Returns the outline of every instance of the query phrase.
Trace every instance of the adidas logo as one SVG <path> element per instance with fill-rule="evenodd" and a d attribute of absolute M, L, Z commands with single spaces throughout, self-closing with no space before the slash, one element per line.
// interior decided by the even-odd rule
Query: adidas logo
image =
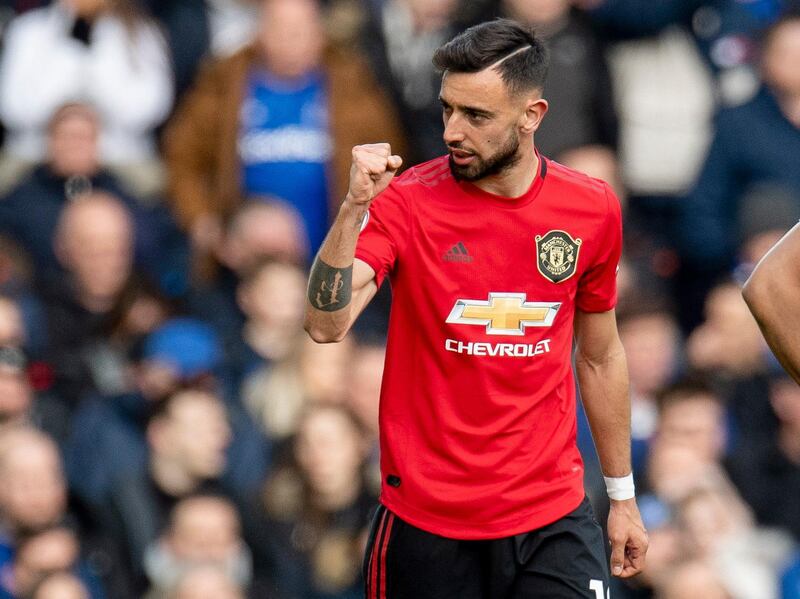
<path fill-rule="evenodd" d="M 452 262 L 471 263 L 474 258 L 469 255 L 468 251 L 463 242 L 459 242 L 447 251 L 443 256 L 444 261 Z"/>

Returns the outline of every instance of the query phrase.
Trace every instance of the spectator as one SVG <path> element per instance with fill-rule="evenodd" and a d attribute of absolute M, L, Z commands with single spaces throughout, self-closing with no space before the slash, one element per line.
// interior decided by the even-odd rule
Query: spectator
<path fill-rule="evenodd" d="M 547 40 L 550 53 L 550 68 L 545 89 L 545 96 L 549 102 L 548 116 L 536 132 L 536 146 L 545 154 L 564 164 L 609 182 L 617 192 L 623 191 L 618 177 L 615 153 L 617 138 L 617 122 L 610 78 L 603 45 L 588 20 L 580 13 L 572 8 L 569 0 L 503 0 L 501 6 L 505 15 L 535 27 Z"/>
<path fill-rule="evenodd" d="M 145 430 L 149 413 L 154 407 L 184 386 L 197 385 L 213 388 L 215 384 L 214 373 L 221 363 L 221 351 L 217 340 L 208 326 L 193 320 L 175 318 L 165 322 L 144 339 L 140 355 L 130 366 L 133 382 L 132 388 L 116 395 L 92 396 L 83 399 L 73 418 L 72 433 L 66 448 L 66 464 L 71 490 L 91 509 L 97 509 L 107 501 L 114 478 L 137 472 L 146 463 L 147 449 Z"/>
<path fill-rule="evenodd" d="M 218 481 L 226 466 L 226 449 L 230 442 L 230 428 L 222 401 L 211 392 L 199 389 L 190 389 L 175 393 L 170 398 L 155 405 L 147 430 L 149 454 L 147 466 L 141 473 L 124 473 L 112 484 L 110 500 L 110 518 L 115 524 L 113 533 L 120 543 L 127 557 L 131 576 L 131 588 L 140 591 L 145 590 L 144 569 L 144 558 L 146 547 L 155 540 L 166 527 L 170 512 L 181 499 L 195 493 L 221 490 Z"/>
<path fill-rule="evenodd" d="M 125 374 L 121 364 L 123 359 L 107 338 L 116 320 L 115 308 L 119 305 L 132 278 L 133 248 L 133 223 L 125 207 L 116 199 L 104 193 L 95 192 L 69 204 L 61 213 L 53 242 L 56 255 L 66 272 L 66 278 L 53 279 L 43 290 L 45 296 L 48 337 L 47 359 L 55 373 L 55 391 L 74 406 L 85 393 L 99 390 L 104 393 L 118 392 L 126 388 Z"/>
<path fill-rule="evenodd" d="M 350 337 L 337 344 L 319 344 L 304 336 L 285 359 L 266 366 L 253 373 L 244 384 L 242 390 L 242 401 L 269 440 L 280 443 L 287 441 L 296 431 L 301 416 L 308 405 L 319 403 L 341 403 L 345 401 L 348 387 L 345 375 L 352 358 L 353 343 Z"/>
<path fill-rule="evenodd" d="M 131 182 L 138 181 L 141 188 L 157 188 L 157 161 L 153 131 L 168 115 L 173 99 L 172 75 L 164 42 L 156 27 L 140 14 L 133 0 L 60 0 L 47 7 L 32 11 L 15 19 L 8 28 L 0 72 L 0 117 L 9 129 L 6 145 L 7 159 L 30 164 L 40 162 L 45 154 L 45 132 L 47 124 L 58 107 L 70 102 L 88 100 L 97 108 L 102 124 L 100 139 L 100 155 L 102 163 L 118 168 Z"/>
<path fill-rule="evenodd" d="M 66 509 L 66 488 L 59 455 L 56 446 L 49 437 L 31 428 L 21 427 L 4 431 L 0 437 L 0 524 L 5 542 L 13 544 L 14 537 L 28 531 L 34 531 L 57 523 L 62 519 Z"/>
<path fill-rule="evenodd" d="M 88 591 L 80 579 L 70 573 L 58 572 L 47 576 L 36 585 L 31 593 L 31 599 L 91 599 Z"/>
<path fill-rule="evenodd" d="M 36 588 L 38 582 L 53 573 L 71 573 L 80 577 L 79 583 L 89 589 L 89 599 L 104 599 L 105 595 L 98 581 L 90 574 L 86 565 L 80 559 L 80 548 L 78 540 L 74 532 L 68 528 L 62 526 L 49 528 L 29 534 L 21 538 L 16 549 L 13 564 L 13 594 L 7 597 L 17 599 L 31 596 Z"/>
<path fill-rule="evenodd" d="M 294 456 L 297 466 L 279 469 L 265 486 L 260 505 L 256 505 L 250 530 L 254 531 L 253 550 L 259 552 L 265 569 L 260 573 L 268 587 L 276 596 L 291 598 L 322 596 L 334 599 L 360 596 L 361 584 L 360 567 L 369 515 L 374 510 L 375 496 L 365 484 L 363 469 L 367 448 L 361 428 L 352 413 L 341 406 L 315 405 L 303 413 L 294 446 Z"/>
<path fill-rule="evenodd" d="M 708 374 L 725 399 L 735 432 L 754 441 L 771 438 L 774 434 L 777 423 L 769 405 L 767 376 L 769 364 L 767 347 L 754 320 L 742 298 L 739 286 L 730 282 L 723 282 L 713 289 L 706 299 L 705 318 L 688 339 L 686 349 L 690 368 Z"/>
<path fill-rule="evenodd" d="M 147 464 L 147 421 L 151 412 L 172 395 L 184 388 L 196 388 L 221 397 L 223 385 L 217 376 L 220 368 L 221 350 L 218 340 L 208 326 L 190 319 L 170 319 L 145 339 L 141 353 L 130 367 L 135 386 L 119 395 L 95 396 L 83 400 L 73 418 L 72 435 L 66 447 L 67 469 L 72 490 L 92 514 L 107 502 L 116 478 L 133 476 Z M 226 415 L 234 436 L 227 450 L 227 466 L 221 480 L 226 488 L 243 496 L 261 485 L 269 462 L 270 447 L 255 425 L 233 398 L 226 402 Z"/>
<path fill-rule="evenodd" d="M 174 210 L 181 224 L 190 232 L 196 251 L 205 256 L 213 249 L 222 221 L 233 213 L 244 197 L 273 195 L 283 198 L 300 212 L 309 236 L 311 253 L 315 253 L 327 230 L 330 214 L 345 195 L 352 147 L 366 139 L 388 139 L 396 143 L 392 115 L 374 81 L 367 75 L 360 58 L 340 49 L 326 48 L 320 9 L 316 0 L 263 0 L 258 42 L 231 57 L 215 63 L 204 72 L 179 109 L 167 132 L 166 148 Z"/>
<path fill-rule="evenodd" d="M 759 522 L 769 526 L 780 526 L 791 532 L 796 540 L 800 542 L 800 507 L 794 499 L 800 491 L 800 391 L 789 377 L 780 376 L 770 383 L 770 403 L 779 423 L 776 434 L 764 439 L 743 437 L 732 456 L 731 465 L 732 477 L 754 511 Z"/>
<path fill-rule="evenodd" d="M 258 201 L 249 201 L 242 204 L 232 216 L 223 230 L 211 233 L 216 239 L 213 259 L 217 264 L 204 260 L 196 264 L 198 276 L 188 300 L 190 312 L 213 325 L 223 342 L 226 353 L 235 352 L 241 344 L 240 335 L 245 319 L 237 297 L 240 281 L 265 259 L 272 259 L 302 265 L 308 260 L 308 244 L 301 218 L 295 209 L 280 200 L 264 198 Z"/>
<path fill-rule="evenodd" d="M 233 505 L 222 497 L 199 495 L 182 500 L 173 508 L 169 526 L 156 543 L 149 547 L 145 555 L 145 568 L 152 587 L 146 599 L 168 598 L 170 590 L 174 589 L 183 577 L 196 568 L 206 566 L 219 568 L 240 588 L 245 589 L 249 586 L 252 574 L 252 566 L 250 553 L 241 536 L 241 526 L 238 515 Z"/>
<path fill-rule="evenodd" d="M 0 230 L 18 243 L 31 255 L 40 277 L 50 275 L 60 269 L 51 243 L 60 215 L 69 202 L 94 191 L 107 193 L 121 200 L 134 221 L 137 263 L 154 274 L 158 273 L 157 263 L 164 260 L 167 229 L 164 222 L 167 218 L 156 208 L 146 209 L 126 193 L 116 177 L 101 165 L 97 144 L 100 126 L 98 114 L 89 106 L 81 104 L 69 104 L 58 109 L 50 121 L 47 130 L 47 150 L 46 161 L 38 166 L 13 190 L 0 203 Z"/>
<path fill-rule="evenodd" d="M 24 426 L 0 432 L 0 584 L 8 594 L 13 591 L 13 557 L 18 541 L 26 535 L 62 523 L 66 510 L 67 491 L 57 448 L 51 439 L 38 431 Z"/>
<path fill-rule="evenodd" d="M 676 420 L 682 420 L 680 426 L 692 428 L 693 424 L 685 422 L 688 408 L 697 416 L 701 407 L 715 407 L 716 400 L 701 387 L 684 383 L 667 392 L 663 402 L 665 421 L 651 447 L 648 472 L 649 491 L 640 495 L 643 517 L 653 531 L 656 542 L 654 569 L 638 580 L 628 581 L 614 592 L 624 599 L 653 596 L 648 592 L 654 588 L 656 597 L 661 597 L 667 587 L 671 587 L 676 569 L 684 559 L 710 566 L 732 599 L 753 599 L 774 597 L 778 570 L 785 561 L 792 547 L 791 539 L 783 532 L 755 528 L 750 511 L 723 471 L 718 458 L 718 430 L 721 423 L 715 422 L 706 435 L 687 435 L 675 430 Z M 693 593 L 674 597 L 696 597 Z"/>
<path fill-rule="evenodd" d="M 302 332 L 303 312 L 307 284 L 305 272 L 297 266 L 286 262 L 268 261 L 255 267 L 239 286 L 238 298 L 240 306 L 247 319 L 241 331 L 240 349 L 232 355 L 236 381 L 245 381 L 247 377 L 258 369 L 277 361 L 285 359 L 294 349 Z"/>
<path fill-rule="evenodd" d="M 687 274 L 698 287 L 695 295 L 700 298 L 714 279 L 731 267 L 737 245 L 737 218 L 742 193 L 758 183 L 779 184 L 792 194 L 800 206 L 800 77 L 795 66 L 800 59 L 800 13 L 785 16 L 770 28 L 763 41 L 761 67 L 764 85 L 756 97 L 744 105 L 722 110 L 718 116 L 716 132 L 704 166 L 694 189 L 684 201 L 678 234 L 684 259 L 689 270 Z"/>
<path fill-rule="evenodd" d="M 382 382 L 386 349 L 384 337 L 365 339 L 358 339 L 353 355 L 347 397 L 345 404 L 358 419 L 364 434 L 369 449 L 365 471 L 366 479 L 372 490 L 379 491 L 381 482 L 379 437 L 378 437 L 380 393 Z"/>
<path fill-rule="evenodd" d="M 660 394 L 658 404 L 659 412 L 657 430 L 656 434 L 659 442 L 686 447 L 695 452 L 701 459 L 718 463 L 725 457 L 727 436 L 725 409 L 721 399 L 710 387 L 699 381 L 686 380 L 670 386 Z"/>
<path fill-rule="evenodd" d="M 679 373 L 681 356 L 680 335 L 675 319 L 664 307 L 654 303 L 647 307 L 647 300 L 639 297 L 641 304 L 636 308 L 620 315 L 619 334 L 627 355 L 631 389 L 632 451 L 634 472 L 642 472 L 649 442 L 656 429 L 658 419 L 657 396 Z"/>
<path fill-rule="evenodd" d="M 174 593 L 170 595 L 168 599 L 244 599 L 245 595 L 222 571 L 217 568 L 207 566 L 193 569 L 182 578 Z"/>
<path fill-rule="evenodd" d="M 791 547 L 791 541 L 784 535 L 766 532 L 755 528 L 748 510 L 739 496 L 730 489 L 711 486 L 696 489 L 682 501 L 678 508 L 677 518 L 684 537 L 684 553 L 714 566 L 723 584 L 733 599 L 771 599 L 777 596 L 777 583 L 776 566 L 784 562 Z"/>

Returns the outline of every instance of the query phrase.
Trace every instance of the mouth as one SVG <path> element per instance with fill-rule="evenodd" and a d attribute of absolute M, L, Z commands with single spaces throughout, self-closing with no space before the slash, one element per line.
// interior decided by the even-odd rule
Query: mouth
<path fill-rule="evenodd" d="M 460 166 L 464 166 L 470 164 L 475 158 L 475 154 L 470 152 L 458 149 L 454 149 L 450 148 L 450 155 L 454 163 Z"/>

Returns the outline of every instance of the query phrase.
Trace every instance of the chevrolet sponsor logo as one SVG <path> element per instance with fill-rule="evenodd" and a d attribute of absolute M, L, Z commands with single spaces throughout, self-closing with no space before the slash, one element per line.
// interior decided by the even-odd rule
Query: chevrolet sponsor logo
<path fill-rule="evenodd" d="M 476 300 L 458 299 L 446 320 L 446 323 L 485 326 L 487 335 L 524 335 L 527 326 L 540 327 L 546 327 L 551 326 L 561 304 L 557 302 L 527 302 L 525 293 L 497 293 L 491 292 L 488 301 Z"/>
<path fill-rule="evenodd" d="M 448 351 L 463 354 L 478 356 L 532 357 L 550 352 L 550 339 L 545 339 L 535 344 L 524 344 L 473 342 L 468 342 L 451 339 L 447 339 L 445 343 L 445 349 Z"/>

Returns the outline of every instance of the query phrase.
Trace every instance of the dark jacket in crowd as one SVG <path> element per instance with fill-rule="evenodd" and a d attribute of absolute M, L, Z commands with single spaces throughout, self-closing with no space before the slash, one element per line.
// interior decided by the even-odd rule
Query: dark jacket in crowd
<path fill-rule="evenodd" d="M 741 106 L 722 110 L 717 118 L 715 135 L 697 184 L 683 203 L 677 235 L 684 261 L 696 270 L 714 273 L 721 272 L 731 265 L 740 240 L 737 237 L 737 215 L 740 197 L 755 184 L 768 183 L 780 186 L 794 195 L 800 204 L 800 129 L 789 121 L 781 111 L 776 99 L 766 87 L 751 101 Z"/>
<path fill-rule="evenodd" d="M 731 477 L 745 500 L 752 508 L 759 523 L 765 526 L 785 528 L 800 542 L 800 504 L 797 500 L 800 495 L 800 464 L 789 459 L 777 444 L 777 439 L 770 443 L 760 444 L 749 442 L 743 443 L 733 455 L 729 467 Z"/>

